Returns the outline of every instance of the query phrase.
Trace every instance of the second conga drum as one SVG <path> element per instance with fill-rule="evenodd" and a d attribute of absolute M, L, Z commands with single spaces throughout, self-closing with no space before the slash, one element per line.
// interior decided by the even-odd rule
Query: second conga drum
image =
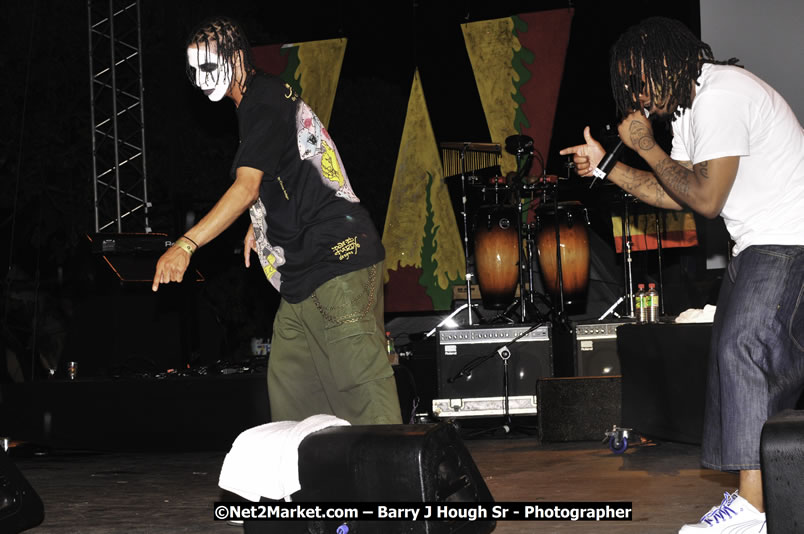
<path fill-rule="evenodd" d="M 587 232 L 588 218 L 586 210 L 580 202 L 569 201 L 558 203 L 558 218 L 554 206 L 543 206 L 536 212 L 537 243 L 538 259 L 547 292 L 556 299 L 560 294 L 558 280 L 558 263 L 556 251 L 556 218 L 558 221 L 559 237 L 561 245 L 561 257 L 563 294 L 565 303 L 572 303 L 585 298 L 589 279 L 590 251 L 588 231 Z"/>
<path fill-rule="evenodd" d="M 475 265 L 484 307 L 491 309 L 503 309 L 513 302 L 519 278 L 519 242 L 517 222 L 518 213 L 514 207 L 494 205 L 480 206 L 476 217 L 474 229 L 475 247 Z"/>

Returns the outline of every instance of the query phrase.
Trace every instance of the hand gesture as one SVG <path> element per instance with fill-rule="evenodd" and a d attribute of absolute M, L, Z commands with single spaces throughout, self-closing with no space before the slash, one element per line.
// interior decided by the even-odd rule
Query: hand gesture
<path fill-rule="evenodd" d="M 254 231 L 253 224 L 249 224 L 248 228 L 247 233 L 244 239 L 244 260 L 246 268 L 250 267 L 250 255 L 252 250 L 255 251 L 257 250 L 256 245 L 256 241 Z"/>
<path fill-rule="evenodd" d="M 177 243 L 168 249 L 158 260 L 152 286 L 152 291 L 157 291 L 160 284 L 165 284 L 171 282 L 181 282 L 184 274 L 189 264 L 191 254 L 190 250 L 194 250 L 189 244 L 185 245 L 191 249 L 180 246 Z"/>
<path fill-rule="evenodd" d="M 560 155 L 567 155 L 572 154 L 576 172 L 581 176 L 593 176 L 593 172 L 605 155 L 606 152 L 600 143 L 591 136 L 589 125 L 583 129 L 585 144 L 565 148 L 560 151 Z"/>
<path fill-rule="evenodd" d="M 643 111 L 634 111 L 627 116 L 618 126 L 618 132 L 625 145 L 633 150 L 638 152 L 652 149 L 656 144 L 653 131 L 652 124 Z"/>

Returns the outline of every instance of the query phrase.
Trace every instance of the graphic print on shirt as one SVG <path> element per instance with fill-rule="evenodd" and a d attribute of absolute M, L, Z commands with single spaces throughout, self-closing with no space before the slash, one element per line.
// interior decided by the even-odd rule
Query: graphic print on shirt
<path fill-rule="evenodd" d="M 264 272 L 270 283 L 279 291 L 281 283 L 281 275 L 277 269 L 286 262 L 284 251 L 282 247 L 275 247 L 270 244 L 267 238 L 266 229 L 266 209 L 261 199 L 259 199 L 249 208 L 249 213 L 254 231 L 254 235 L 256 243 L 256 252 Z"/>
<path fill-rule="evenodd" d="M 357 236 L 348 238 L 332 247 L 332 250 L 335 256 L 341 261 L 348 259 L 353 255 L 357 254 L 360 247 Z"/>
<path fill-rule="evenodd" d="M 301 159 L 311 161 L 320 173 L 324 184 L 335 191 L 335 195 L 350 202 L 360 202 L 355 194 L 344 171 L 339 155 L 331 138 L 319 119 L 306 103 L 300 102 L 297 111 L 297 137 L 299 152 Z"/>

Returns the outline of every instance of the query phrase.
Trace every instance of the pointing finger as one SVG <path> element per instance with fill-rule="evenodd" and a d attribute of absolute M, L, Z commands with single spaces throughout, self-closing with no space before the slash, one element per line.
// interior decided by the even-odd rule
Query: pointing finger
<path fill-rule="evenodd" d="M 157 266 L 156 272 L 153 280 L 152 287 L 152 291 L 155 292 L 158 290 L 160 282 L 161 282 L 161 267 Z"/>
<path fill-rule="evenodd" d="M 578 154 L 585 146 L 586 145 L 575 145 L 577 146 L 568 147 L 561 150 L 560 150 L 559 154 L 562 155 Z"/>

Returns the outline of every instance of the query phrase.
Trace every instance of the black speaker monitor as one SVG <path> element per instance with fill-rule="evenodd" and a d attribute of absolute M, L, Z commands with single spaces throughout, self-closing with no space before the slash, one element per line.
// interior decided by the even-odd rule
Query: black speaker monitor
<path fill-rule="evenodd" d="M 765 509 L 767 517 L 767 534 L 778 534 L 792 532 L 800 532 L 804 524 L 804 509 L 801 505 L 801 496 L 804 491 L 804 410 L 787 409 L 768 419 L 762 429 L 760 448 L 760 455 Z"/>
<path fill-rule="evenodd" d="M 6 453 L 0 449 L 0 532 L 8 534 L 15 534 L 39 525 L 44 520 L 44 507 L 40 498 L 31 486 L 9 459 Z"/>
<path fill-rule="evenodd" d="M 407 503 L 492 503 L 493 499 L 471 456 L 452 425 L 443 423 L 419 425 L 374 425 L 331 427 L 307 436 L 299 446 L 299 481 L 302 488 L 291 496 L 293 502 L 320 503 L 334 502 Z M 458 519 L 446 521 L 440 520 L 359 521 L 349 522 L 348 531 L 369 534 L 487 534 L 494 530 L 496 523 L 493 519 L 468 520 Z M 334 533 L 345 521 L 245 521 L 245 534 L 264 533 Z"/>

